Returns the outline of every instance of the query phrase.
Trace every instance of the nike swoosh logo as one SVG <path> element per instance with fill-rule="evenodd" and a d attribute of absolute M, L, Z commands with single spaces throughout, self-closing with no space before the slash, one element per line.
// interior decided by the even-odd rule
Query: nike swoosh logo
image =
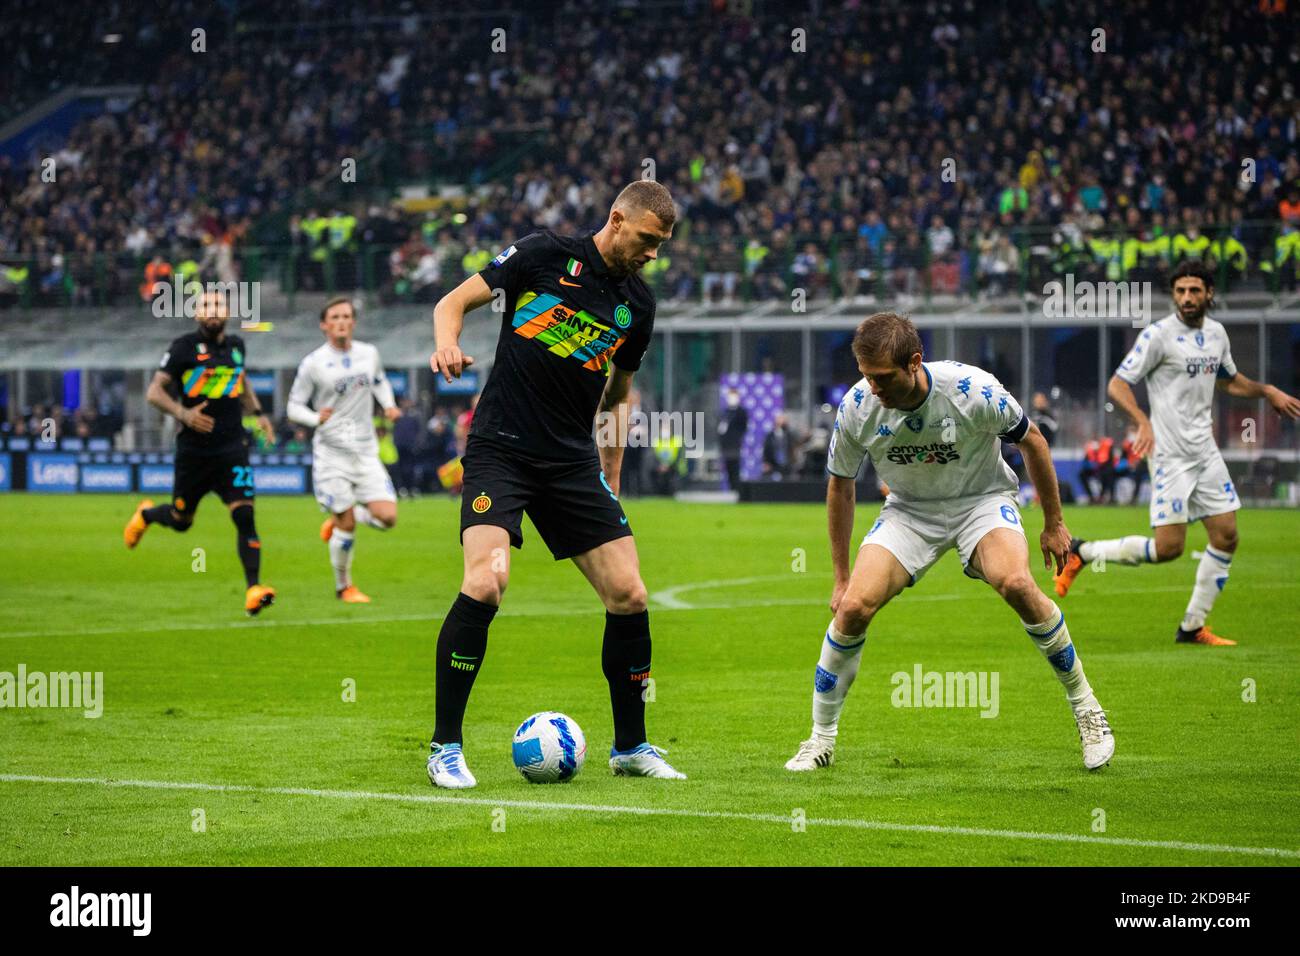
<path fill-rule="evenodd" d="M 559 279 L 560 284 L 573 287 L 581 287 L 580 283 L 566 281 L 563 277 Z"/>
<path fill-rule="evenodd" d="M 454 660 L 472 661 L 477 660 L 477 657 L 471 657 L 461 656 L 453 652 L 451 656 Z"/>

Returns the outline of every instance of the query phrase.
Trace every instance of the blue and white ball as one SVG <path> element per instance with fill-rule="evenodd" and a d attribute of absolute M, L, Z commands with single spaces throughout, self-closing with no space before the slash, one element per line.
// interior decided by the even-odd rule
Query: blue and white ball
<path fill-rule="evenodd" d="M 526 719 L 514 734 L 512 745 L 512 755 L 515 766 L 528 781 L 535 783 L 553 783 L 571 781 L 582 768 L 586 751 L 585 735 L 575 721 L 560 712 L 547 711 L 535 714 Z"/>

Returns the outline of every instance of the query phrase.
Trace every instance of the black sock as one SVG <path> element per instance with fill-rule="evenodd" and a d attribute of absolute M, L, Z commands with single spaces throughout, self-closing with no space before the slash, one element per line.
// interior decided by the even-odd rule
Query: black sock
<path fill-rule="evenodd" d="M 259 583 L 260 559 L 260 544 L 255 527 L 253 509 L 252 505 L 241 505 L 231 511 L 231 516 L 238 532 L 238 554 L 244 569 L 247 585 L 251 587 Z"/>
<path fill-rule="evenodd" d="M 177 521 L 170 505 L 160 505 L 141 511 L 142 516 L 147 524 L 160 524 L 180 530 L 187 530 L 191 522 L 182 523 Z"/>
<path fill-rule="evenodd" d="M 602 653 L 602 668 L 609 685 L 615 732 L 614 748 L 619 751 L 626 751 L 646 741 L 645 716 L 645 702 L 643 696 L 643 681 L 650 677 L 651 645 L 648 611 L 631 614 L 614 614 L 607 611 Z"/>
<path fill-rule="evenodd" d="M 489 627 L 497 610 L 497 606 L 478 601 L 460 592 L 441 626 L 436 652 L 435 712 L 436 723 L 432 741 L 441 744 L 462 742 L 462 722 L 474 681 L 480 670 L 485 652 Z"/>

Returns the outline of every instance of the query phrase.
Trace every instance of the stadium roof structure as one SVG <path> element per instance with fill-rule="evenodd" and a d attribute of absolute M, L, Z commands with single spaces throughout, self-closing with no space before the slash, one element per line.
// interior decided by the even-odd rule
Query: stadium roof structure
<path fill-rule="evenodd" d="M 1048 318 L 1040 301 L 1008 299 L 984 302 L 935 297 L 927 301 L 879 303 L 869 298 L 810 304 L 805 312 L 793 313 L 788 302 L 776 301 L 728 306 L 702 303 L 661 304 L 656 321 L 657 334 L 829 331 L 851 329 L 870 313 L 886 308 L 905 312 L 923 329 L 1075 327 L 1104 323 L 1100 318 Z M 0 313 L 0 371 L 84 369 L 153 369 L 170 341 L 194 328 L 190 318 L 157 318 L 144 305 L 114 309 L 70 308 L 11 309 Z M 237 318 L 227 327 L 248 340 L 251 366 L 260 369 L 292 369 L 322 341 L 317 315 L 325 296 L 298 295 L 292 307 L 282 301 L 262 308 L 262 318 L 272 326 L 268 332 L 240 331 Z M 424 366 L 433 348 L 432 305 L 369 306 L 359 295 L 358 338 L 377 345 L 389 367 Z M 1226 324 L 1300 323 L 1300 295 L 1279 301 L 1260 292 L 1221 296 L 1213 316 Z M 468 320 L 461 339 L 465 352 L 488 356 L 493 353 L 498 329 L 481 311 Z M 1118 316 L 1103 320 L 1106 326 L 1130 326 L 1131 318 Z M 1163 296 L 1153 306 L 1153 319 L 1167 313 Z"/>

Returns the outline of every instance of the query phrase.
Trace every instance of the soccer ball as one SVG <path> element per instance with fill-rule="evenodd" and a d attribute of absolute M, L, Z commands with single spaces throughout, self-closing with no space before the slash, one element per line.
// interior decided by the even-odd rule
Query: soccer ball
<path fill-rule="evenodd" d="M 561 713 L 548 711 L 531 715 L 520 725 L 513 737 L 512 755 L 515 766 L 528 781 L 535 783 L 566 782 L 573 779 L 581 769 L 585 758 L 586 746 L 585 736 L 575 720 Z"/>

